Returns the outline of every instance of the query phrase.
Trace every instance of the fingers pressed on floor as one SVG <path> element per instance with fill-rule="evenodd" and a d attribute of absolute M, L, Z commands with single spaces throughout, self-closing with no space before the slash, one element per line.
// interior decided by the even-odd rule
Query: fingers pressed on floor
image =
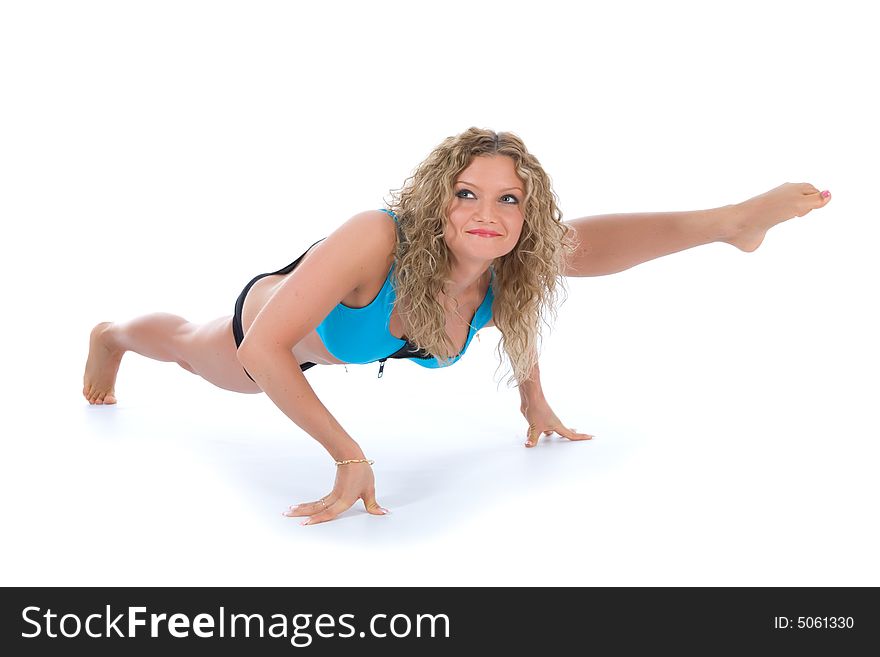
<path fill-rule="evenodd" d="M 316 513 L 303 521 L 301 524 L 306 525 L 320 524 L 336 518 L 352 506 L 355 501 L 345 502 L 338 500 L 322 511 Z"/>
<path fill-rule="evenodd" d="M 378 502 L 374 498 L 370 502 L 364 501 L 364 506 L 367 512 L 376 515 L 385 515 L 389 511 L 380 506 Z"/>
<path fill-rule="evenodd" d="M 591 439 L 594 435 L 588 434 L 579 433 L 574 429 L 570 429 L 559 433 L 565 438 L 571 440 L 587 440 Z"/>
<path fill-rule="evenodd" d="M 319 500 L 314 502 L 303 503 L 298 505 L 290 506 L 284 514 L 293 517 L 316 514 L 325 510 L 333 504 L 330 500 L 325 498 L 324 503 Z"/>
<path fill-rule="evenodd" d="M 286 511 L 281 514 L 290 517 L 294 517 L 307 516 L 321 510 L 310 507 L 296 506 L 298 507 L 291 507 Z"/>

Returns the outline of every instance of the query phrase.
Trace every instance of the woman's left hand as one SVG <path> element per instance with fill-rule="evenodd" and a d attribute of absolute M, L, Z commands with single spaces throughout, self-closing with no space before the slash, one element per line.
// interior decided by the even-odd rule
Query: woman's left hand
<path fill-rule="evenodd" d="M 541 435 L 549 435 L 555 432 L 559 435 L 570 440 L 588 440 L 595 436 L 588 434 L 578 433 L 575 429 L 566 427 L 560 420 L 545 401 L 540 401 L 521 406 L 521 411 L 528 423 L 526 447 L 532 447 L 536 446 Z"/>

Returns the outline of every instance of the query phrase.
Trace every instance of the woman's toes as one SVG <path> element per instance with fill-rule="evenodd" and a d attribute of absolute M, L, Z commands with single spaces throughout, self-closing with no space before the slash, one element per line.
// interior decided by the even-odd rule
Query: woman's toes
<path fill-rule="evenodd" d="M 809 195 L 809 199 L 811 204 L 811 209 L 814 209 L 822 207 L 830 200 L 830 194 L 827 190 L 820 193 L 818 192 Z"/>

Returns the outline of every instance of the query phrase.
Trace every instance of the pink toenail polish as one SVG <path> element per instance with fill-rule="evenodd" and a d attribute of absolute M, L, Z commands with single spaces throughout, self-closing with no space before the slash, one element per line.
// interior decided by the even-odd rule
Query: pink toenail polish
<path fill-rule="evenodd" d="M 830 196 L 830 191 L 826 190 L 820 193 L 823 198 L 826 198 Z"/>

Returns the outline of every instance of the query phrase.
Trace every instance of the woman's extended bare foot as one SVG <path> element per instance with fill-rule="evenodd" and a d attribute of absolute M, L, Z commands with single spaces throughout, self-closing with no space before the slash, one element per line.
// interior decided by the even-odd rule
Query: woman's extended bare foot
<path fill-rule="evenodd" d="M 826 191 L 821 192 L 809 183 L 785 183 L 775 188 L 734 206 L 728 237 L 722 240 L 748 252 L 756 250 L 762 242 L 767 231 L 773 226 L 796 216 L 800 217 L 815 209 L 823 207 L 831 200 L 830 192 Z"/>
<path fill-rule="evenodd" d="M 114 392 L 115 380 L 124 351 L 113 344 L 108 333 L 111 322 L 102 322 L 91 330 L 89 352 L 84 375 L 84 381 L 83 394 L 90 404 L 113 404 L 117 402 Z"/>

